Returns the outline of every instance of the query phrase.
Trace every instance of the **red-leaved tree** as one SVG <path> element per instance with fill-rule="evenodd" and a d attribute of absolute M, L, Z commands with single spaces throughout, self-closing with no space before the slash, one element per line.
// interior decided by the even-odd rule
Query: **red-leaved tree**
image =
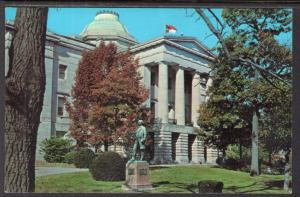
<path fill-rule="evenodd" d="M 142 109 L 142 105 L 148 97 L 148 92 L 141 83 L 141 77 L 137 71 L 138 67 L 138 60 L 135 60 L 129 51 L 123 53 L 119 53 L 116 46 L 112 43 L 106 44 L 102 41 L 98 47 L 92 51 L 84 52 L 77 71 L 75 79 L 75 84 L 72 91 L 72 95 L 73 99 L 71 103 L 67 103 L 67 109 L 69 113 L 71 121 L 70 131 L 72 136 L 79 142 L 88 142 L 94 146 L 104 145 L 106 151 L 109 145 L 113 144 L 126 145 L 130 144 L 131 135 L 137 127 L 136 120 L 141 117 L 141 113 L 146 111 Z"/>

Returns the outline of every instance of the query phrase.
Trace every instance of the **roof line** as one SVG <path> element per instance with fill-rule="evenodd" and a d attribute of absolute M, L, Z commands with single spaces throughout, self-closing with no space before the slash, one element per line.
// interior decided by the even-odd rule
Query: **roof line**
<path fill-rule="evenodd" d="M 165 36 L 162 36 L 144 43 L 143 43 L 130 47 L 130 51 L 133 52 L 145 49 L 145 48 L 149 47 L 165 42 L 170 45 L 174 46 L 174 47 L 182 49 L 186 51 L 194 54 L 197 55 L 201 56 L 207 59 L 212 61 L 214 60 L 216 56 L 215 55 L 211 56 L 208 56 L 193 49 L 190 49 L 186 47 L 176 43 L 170 40 L 167 40 Z"/>

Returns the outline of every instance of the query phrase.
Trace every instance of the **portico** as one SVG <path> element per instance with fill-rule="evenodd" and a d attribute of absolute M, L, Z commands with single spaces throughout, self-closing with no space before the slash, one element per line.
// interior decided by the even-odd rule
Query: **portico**
<path fill-rule="evenodd" d="M 208 79 L 210 69 L 208 65 L 213 59 L 212 55 L 203 48 L 201 48 L 201 44 L 194 40 L 190 40 L 183 37 L 162 37 L 162 38 L 150 41 L 143 44 L 132 47 L 131 50 L 139 60 L 140 65 L 139 70 L 143 78 L 142 81 L 150 93 L 149 99 L 145 102 L 145 106 L 151 108 L 156 120 L 160 122 L 160 126 L 158 130 L 153 129 L 154 135 L 154 163 L 169 163 L 173 162 L 184 163 L 192 162 L 197 163 L 204 163 L 204 148 L 201 141 L 197 137 L 193 127 L 197 127 L 198 111 L 200 104 L 205 101 L 206 93 L 206 83 Z M 195 45 L 193 47 L 186 47 L 187 43 Z M 213 164 L 214 159 L 210 155 L 211 160 Z"/>
<path fill-rule="evenodd" d="M 151 103 L 155 105 L 154 109 L 155 117 L 161 119 L 161 123 L 170 123 L 172 122 L 177 125 L 183 125 L 197 126 L 198 108 L 202 101 L 204 103 L 205 95 L 204 89 L 201 86 L 201 80 L 205 82 L 207 77 L 193 71 L 172 63 L 166 62 L 160 62 L 156 64 L 144 65 L 140 67 L 143 77 L 145 86 L 150 92 L 151 97 L 145 102 L 145 106 L 151 108 Z M 171 114 L 171 110 L 174 110 L 174 115 Z"/>

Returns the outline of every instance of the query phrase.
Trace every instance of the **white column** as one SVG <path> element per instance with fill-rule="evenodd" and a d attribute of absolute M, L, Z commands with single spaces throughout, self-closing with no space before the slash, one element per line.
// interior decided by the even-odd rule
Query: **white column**
<path fill-rule="evenodd" d="M 145 88 L 149 91 L 149 95 L 147 100 L 143 103 L 143 107 L 144 106 L 148 108 L 150 108 L 151 104 L 151 71 L 149 67 L 145 65 L 141 65 L 138 69 L 138 71 L 140 74 L 142 78 L 141 81 Z"/>
<path fill-rule="evenodd" d="M 172 146 L 171 148 L 172 142 L 172 137 L 171 132 L 167 131 L 164 131 L 164 126 L 162 126 L 161 130 L 158 132 L 154 132 L 154 157 L 153 162 L 156 164 L 164 164 L 171 163 L 172 161 Z"/>
<path fill-rule="evenodd" d="M 188 155 L 188 134 L 186 133 L 180 133 L 178 139 L 176 143 L 176 161 L 179 163 L 187 163 L 189 162 Z"/>
<path fill-rule="evenodd" d="M 194 141 L 192 145 L 192 162 L 195 163 L 205 163 L 204 154 L 204 148 L 203 143 L 199 140 L 197 136 L 196 136 Z"/>
<path fill-rule="evenodd" d="M 208 90 L 213 84 L 213 82 L 211 78 L 208 78 L 206 85 L 205 93 L 206 95 L 205 101 L 207 102 L 210 96 L 210 94 L 209 96 L 207 92 Z"/>
<path fill-rule="evenodd" d="M 207 148 L 207 163 L 212 164 L 216 164 L 216 161 L 218 157 L 218 153 L 217 149 L 211 148 Z"/>
<path fill-rule="evenodd" d="M 177 125 L 185 125 L 185 100 L 184 79 L 184 71 L 183 69 L 179 67 L 176 74 L 175 95 L 175 118 L 177 121 Z"/>
<path fill-rule="evenodd" d="M 162 62 L 159 63 L 158 84 L 158 117 L 162 119 L 162 123 L 168 123 L 168 66 L 166 63 Z"/>
<path fill-rule="evenodd" d="M 192 101 L 191 117 L 193 124 L 194 127 L 199 127 L 197 123 L 198 117 L 199 117 L 199 113 L 198 112 L 201 100 L 201 90 L 200 79 L 200 75 L 197 73 L 195 73 L 192 80 Z"/>

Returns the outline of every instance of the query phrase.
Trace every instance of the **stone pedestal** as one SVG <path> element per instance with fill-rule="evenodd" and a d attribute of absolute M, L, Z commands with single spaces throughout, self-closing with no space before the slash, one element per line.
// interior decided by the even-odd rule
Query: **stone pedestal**
<path fill-rule="evenodd" d="M 126 182 L 123 186 L 123 189 L 126 189 L 138 191 L 149 190 L 153 189 L 153 188 L 149 181 L 149 164 L 145 161 L 135 161 L 131 162 L 128 162 L 126 165 Z"/>

